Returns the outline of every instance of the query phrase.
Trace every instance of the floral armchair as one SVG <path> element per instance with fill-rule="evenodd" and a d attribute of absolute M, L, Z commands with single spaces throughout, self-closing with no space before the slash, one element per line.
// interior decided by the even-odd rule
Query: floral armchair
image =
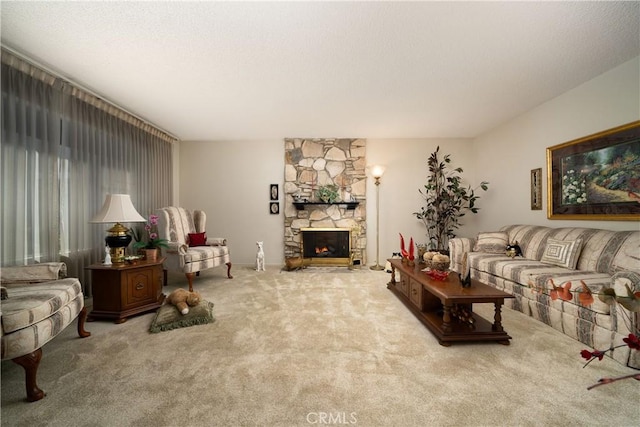
<path fill-rule="evenodd" d="M 193 292 L 193 279 L 200 271 L 226 264 L 228 278 L 233 278 L 230 271 L 232 265 L 226 239 L 221 237 L 206 237 L 206 215 L 204 211 L 198 210 L 192 212 L 180 207 L 166 207 L 158 210 L 158 233 L 160 238 L 168 240 L 168 247 L 165 251 L 165 269 L 185 273 L 189 284 L 189 290 Z"/>

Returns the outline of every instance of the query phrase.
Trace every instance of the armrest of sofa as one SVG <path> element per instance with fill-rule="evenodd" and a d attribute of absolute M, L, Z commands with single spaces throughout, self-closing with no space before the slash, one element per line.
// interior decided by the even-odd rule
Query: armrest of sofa
<path fill-rule="evenodd" d="M 615 322 L 612 327 L 616 332 L 622 335 L 626 335 L 630 333 L 637 334 L 640 332 L 640 306 L 637 295 L 640 290 L 640 273 L 627 270 L 617 272 L 612 275 L 611 282 L 612 289 L 606 290 L 604 294 L 600 294 L 599 298 L 611 306 L 612 313 L 616 310 Z M 612 295 L 608 291 L 615 291 L 615 302 L 606 299 Z"/>
<path fill-rule="evenodd" d="M 467 271 L 462 271 L 465 260 L 464 259 L 467 253 L 472 251 L 475 244 L 475 239 L 471 238 L 457 237 L 449 240 L 450 262 L 450 268 L 451 270 L 461 274 L 466 275 Z"/>
<path fill-rule="evenodd" d="M 226 238 L 218 237 L 215 237 L 211 238 L 207 238 L 206 243 L 207 246 L 226 246 L 227 244 Z"/>
<path fill-rule="evenodd" d="M 632 271 L 619 271 L 612 275 L 612 286 L 616 295 L 616 302 L 626 310 L 631 312 L 640 313 L 640 306 L 637 295 L 640 290 L 640 273 Z M 635 317 L 632 313 L 631 318 Z"/>
<path fill-rule="evenodd" d="M 0 281 L 3 285 L 10 284 L 23 284 L 38 283 L 65 278 L 67 270 L 66 264 L 62 262 L 47 262 L 22 266 L 8 267 L 3 267 L 0 271 Z"/>

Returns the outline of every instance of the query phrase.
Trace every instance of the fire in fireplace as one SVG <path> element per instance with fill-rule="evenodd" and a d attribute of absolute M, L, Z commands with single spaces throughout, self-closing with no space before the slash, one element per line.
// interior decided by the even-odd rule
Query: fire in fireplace
<path fill-rule="evenodd" d="M 344 228 L 303 228 L 301 231 L 301 251 L 303 258 L 307 259 L 307 264 L 312 265 L 349 265 L 351 249 L 350 244 L 351 240 L 350 233 L 350 229 Z"/>

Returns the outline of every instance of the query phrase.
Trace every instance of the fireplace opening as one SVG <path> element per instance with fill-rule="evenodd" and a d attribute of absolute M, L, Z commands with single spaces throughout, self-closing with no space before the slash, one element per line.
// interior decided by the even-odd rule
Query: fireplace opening
<path fill-rule="evenodd" d="M 301 250 L 303 258 L 307 259 L 309 264 L 330 265 L 328 264 L 346 265 L 349 263 L 351 250 L 350 245 L 350 230 L 339 228 L 303 228 L 301 231 Z"/>

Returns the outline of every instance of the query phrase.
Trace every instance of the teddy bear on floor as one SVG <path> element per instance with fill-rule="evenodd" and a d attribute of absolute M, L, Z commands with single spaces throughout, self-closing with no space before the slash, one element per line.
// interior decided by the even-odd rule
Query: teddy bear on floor
<path fill-rule="evenodd" d="M 201 295 L 197 292 L 190 292 L 182 288 L 178 288 L 169 294 L 165 301 L 169 304 L 175 305 L 182 315 L 186 315 L 189 311 L 189 307 L 195 306 L 199 304 L 201 300 Z"/>

